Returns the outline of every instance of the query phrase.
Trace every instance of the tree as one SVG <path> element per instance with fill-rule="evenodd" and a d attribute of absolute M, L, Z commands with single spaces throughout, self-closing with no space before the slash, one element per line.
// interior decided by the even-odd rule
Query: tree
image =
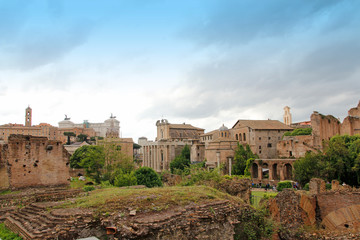
<path fill-rule="evenodd" d="M 87 141 L 87 139 L 88 135 L 84 134 L 79 134 L 77 137 L 78 141 L 80 142 Z"/>
<path fill-rule="evenodd" d="M 321 173 L 321 169 L 323 165 L 323 155 L 318 153 L 308 152 L 307 152 L 303 158 L 301 158 L 294 163 L 294 171 L 295 179 L 299 182 L 302 187 L 312 179 L 310 178 L 319 177 Z"/>
<path fill-rule="evenodd" d="M 64 135 L 67 136 L 67 145 L 70 145 L 71 144 L 70 139 L 70 137 L 76 137 L 76 134 L 72 132 L 64 132 Z"/>
<path fill-rule="evenodd" d="M 150 187 L 162 186 L 162 183 L 159 176 L 152 168 L 146 167 L 141 167 L 135 171 L 135 175 L 137 180 L 137 184 L 141 185 L 145 185 L 147 187 L 152 188 Z"/>
<path fill-rule="evenodd" d="M 86 175 L 92 178 L 98 183 L 100 183 L 102 179 L 102 170 L 104 166 L 105 160 L 105 156 L 103 148 L 99 146 L 90 146 L 86 145 L 88 146 L 83 146 L 75 151 L 70 160 L 70 165 L 76 167 L 74 166 L 78 166 L 85 169 L 86 173 Z"/>
<path fill-rule="evenodd" d="M 297 180 L 303 185 L 308 182 L 313 177 L 318 177 L 328 181 L 334 180 L 335 179 L 350 185 L 355 186 L 360 185 L 360 136 L 352 136 L 345 135 L 341 136 L 334 136 L 325 144 L 323 152 L 315 153 L 309 153 L 295 162 L 294 166 L 295 178 Z"/>
<path fill-rule="evenodd" d="M 173 173 L 177 170 L 184 171 L 184 169 L 190 167 L 191 162 L 190 161 L 190 149 L 188 145 L 185 145 L 183 149 L 182 150 L 181 154 L 176 157 L 175 158 L 174 160 L 170 162 L 170 167 L 171 173 Z"/>
<path fill-rule="evenodd" d="M 249 145 L 246 145 L 246 150 L 242 145 L 238 143 L 238 146 L 235 152 L 234 159 L 234 163 L 232 166 L 232 174 L 235 175 L 244 175 L 246 170 L 247 166 L 248 165 L 252 164 L 252 161 L 248 159 L 254 159 L 258 157 L 254 154 L 252 152 Z"/>

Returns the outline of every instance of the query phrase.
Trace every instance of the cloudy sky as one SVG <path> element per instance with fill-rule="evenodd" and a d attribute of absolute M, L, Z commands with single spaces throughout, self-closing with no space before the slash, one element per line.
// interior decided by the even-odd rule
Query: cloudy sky
<path fill-rule="evenodd" d="M 25 109 L 29 104 L 33 111 L 33 124 L 47 122 L 56 126 L 67 115 L 75 122 L 103 122 L 113 113 L 120 120 L 122 136 L 136 138 L 143 136 L 154 139 L 156 130 L 155 121 L 164 117 L 172 123 L 189 123 L 210 131 L 224 124 L 231 128 L 238 119 L 282 119 L 284 105 L 290 106 L 294 121 L 308 120 L 314 110 L 341 118 L 345 117 L 349 108 L 356 106 L 360 98 L 360 0 L 320 0 L 159 0 L 47 0 L 35 1 L 0 0 L 0 124 L 24 122 Z"/>

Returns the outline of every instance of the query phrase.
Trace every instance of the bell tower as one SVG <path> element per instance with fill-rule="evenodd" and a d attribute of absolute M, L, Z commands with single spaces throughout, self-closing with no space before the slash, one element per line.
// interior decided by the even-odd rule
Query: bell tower
<path fill-rule="evenodd" d="M 284 114 L 283 119 L 284 117 L 284 123 L 289 126 L 292 124 L 292 117 L 290 111 L 290 107 L 286 106 L 284 108 Z"/>
<path fill-rule="evenodd" d="M 26 108 L 25 121 L 25 126 L 27 127 L 31 127 L 32 125 L 32 110 L 28 105 L 28 108 Z"/>

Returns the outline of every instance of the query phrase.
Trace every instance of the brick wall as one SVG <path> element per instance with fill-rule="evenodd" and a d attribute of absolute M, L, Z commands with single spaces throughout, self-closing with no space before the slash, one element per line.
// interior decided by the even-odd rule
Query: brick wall
<path fill-rule="evenodd" d="M 6 151 L 1 151 L 2 159 L 6 156 L 6 161 L 9 184 L 9 187 L 14 188 L 20 188 L 34 186 L 44 186 L 69 184 L 69 155 L 62 145 L 60 141 L 53 140 L 49 140 L 45 137 L 39 137 L 19 135 L 11 135 L 9 138 Z"/>

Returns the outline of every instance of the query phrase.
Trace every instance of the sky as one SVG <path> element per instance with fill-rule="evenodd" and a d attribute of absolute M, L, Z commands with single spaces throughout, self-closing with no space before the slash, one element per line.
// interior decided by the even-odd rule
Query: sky
<path fill-rule="evenodd" d="M 44 122 L 57 126 L 66 113 L 72 122 L 103 122 L 113 114 L 120 122 L 121 136 L 134 138 L 135 143 L 142 135 L 153 140 L 156 136 L 156 121 L 165 117 L 171 123 L 187 123 L 203 128 L 207 132 L 218 128 L 223 124 L 231 128 L 238 119 L 270 119 L 282 121 L 284 105 L 290 107 L 294 122 L 309 120 L 312 111 L 333 115 L 342 119 L 346 117 L 348 109 L 357 105 L 360 99 L 360 1 L 355 0 L 186 0 L 27 0 L 0 0 L 0 124 L 25 122 L 25 107 L 30 106 L 33 112 L 33 124 Z"/>

